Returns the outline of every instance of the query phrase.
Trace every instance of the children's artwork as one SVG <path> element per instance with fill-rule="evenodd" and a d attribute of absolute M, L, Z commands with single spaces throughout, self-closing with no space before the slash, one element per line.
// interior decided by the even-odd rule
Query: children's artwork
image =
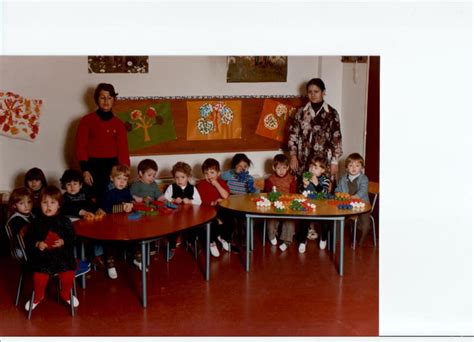
<path fill-rule="evenodd" d="M 187 111 L 188 115 L 187 132 L 187 140 L 209 140 L 232 139 L 240 139 L 242 130 L 241 115 L 241 101 L 235 100 L 225 100 L 221 101 L 187 101 Z"/>
<path fill-rule="evenodd" d="M 148 56 L 88 56 L 88 72 L 91 73 L 148 73 Z"/>
<path fill-rule="evenodd" d="M 129 100 L 130 104 L 125 106 L 130 110 L 119 113 L 118 116 L 125 124 L 127 131 L 128 142 L 130 151 L 138 150 L 142 148 L 177 139 L 171 108 L 170 102 L 163 102 L 144 106 L 137 108 L 133 105 L 133 100 Z"/>
<path fill-rule="evenodd" d="M 286 82 L 287 78 L 287 56 L 229 56 L 227 59 L 227 83 L 238 82 Z"/>
<path fill-rule="evenodd" d="M 0 91 L 0 134 L 13 138 L 28 140 L 33 141 L 37 136 L 39 132 L 39 119 L 41 115 L 42 100 L 29 99 L 17 94 L 9 92 Z"/>
<path fill-rule="evenodd" d="M 289 117 L 293 116 L 294 112 L 296 108 L 287 105 L 274 100 L 269 99 L 265 99 L 263 107 L 256 131 L 256 134 L 275 140 L 280 141 L 280 142 L 284 141 L 286 130 L 286 124 Z"/>

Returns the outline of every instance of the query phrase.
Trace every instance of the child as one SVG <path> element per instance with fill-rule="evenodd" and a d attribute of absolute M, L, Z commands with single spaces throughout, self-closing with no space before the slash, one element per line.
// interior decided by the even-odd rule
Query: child
<path fill-rule="evenodd" d="M 78 299 L 70 294 L 72 288 L 75 275 L 76 265 L 76 261 L 73 254 L 73 243 L 75 238 L 75 234 L 70 220 L 59 212 L 62 204 L 62 197 L 60 189 L 54 186 L 47 186 L 41 191 L 40 198 L 41 214 L 33 222 L 25 237 L 29 265 L 33 272 L 33 283 L 35 294 L 33 303 L 27 302 L 25 306 L 25 310 L 29 310 L 31 304 L 33 310 L 41 302 L 44 297 L 45 289 L 50 276 L 58 273 L 61 285 L 60 292 L 60 297 L 69 304 L 72 298 L 74 308 L 79 305 Z"/>
<path fill-rule="evenodd" d="M 244 153 L 238 153 L 233 156 L 231 163 L 231 169 L 228 170 L 222 173 L 222 179 L 226 181 L 229 188 L 231 194 L 236 194 L 255 193 L 260 192 L 254 186 L 254 178 L 249 174 L 248 170 L 252 162 Z"/>
<path fill-rule="evenodd" d="M 137 167 L 138 175 L 138 179 L 130 185 L 130 191 L 134 199 L 137 203 L 143 202 L 148 203 L 158 199 L 162 200 L 164 197 L 160 190 L 155 182 L 155 178 L 157 174 L 158 170 L 158 166 L 156 162 L 150 159 L 144 159 L 139 163 Z"/>
<path fill-rule="evenodd" d="M 144 159 L 137 165 L 138 179 L 130 185 L 130 192 L 136 203 L 142 202 L 147 203 L 157 200 L 162 200 L 165 198 L 154 181 L 158 171 L 158 165 L 154 160 L 148 159 Z M 141 251 L 139 247 L 135 251 L 135 257 L 133 261 L 134 264 L 140 271 L 142 266 L 141 259 Z"/>
<path fill-rule="evenodd" d="M 201 167 L 205 180 L 203 180 L 198 183 L 197 188 L 202 198 L 202 204 L 207 205 L 216 206 L 217 203 L 229 197 L 229 189 L 226 182 L 220 178 L 220 166 L 218 161 L 212 158 L 208 158 L 203 163 Z M 211 234 L 211 239 L 210 248 L 211 254 L 215 257 L 219 257 L 220 254 L 216 244 L 216 238 L 220 238 L 224 250 L 230 251 L 230 245 L 226 242 L 231 240 L 231 224 L 225 224 L 225 216 L 222 215 L 222 211 L 218 211 L 216 220 L 212 221 Z M 217 236 L 217 228 L 221 231 L 223 238 Z"/>
<path fill-rule="evenodd" d="M 343 174 L 339 180 L 338 184 L 335 191 L 347 193 L 353 198 L 357 198 L 369 202 L 368 187 L 369 180 L 367 176 L 362 173 L 362 169 L 364 168 L 364 159 L 359 153 L 352 153 L 346 158 L 345 163 L 346 173 Z M 358 221 L 357 228 L 361 230 L 362 234 L 358 244 L 360 247 L 364 242 L 370 229 L 370 213 L 366 213 L 358 215 Z"/>
<path fill-rule="evenodd" d="M 64 202 L 62 209 L 63 214 L 70 217 L 77 217 L 92 216 L 97 213 L 99 214 L 104 212 L 97 206 L 83 189 L 83 178 L 82 173 L 76 170 L 69 169 L 65 171 L 60 179 L 62 189 L 65 189 L 65 193 L 63 194 Z"/>
<path fill-rule="evenodd" d="M 309 160 L 307 167 L 311 177 L 309 180 L 303 176 L 302 183 L 302 189 L 316 193 L 328 193 L 330 181 L 325 175 L 327 166 L 325 158 L 318 157 L 314 157 Z M 302 226 L 298 235 L 298 239 L 299 245 L 298 249 L 299 253 L 305 253 L 306 249 L 306 241 L 308 233 L 308 226 Z M 319 246 L 322 250 L 326 248 L 328 234 L 330 223 L 324 220 L 321 224 L 321 236 Z"/>
<path fill-rule="evenodd" d="M 283 154 L 276 154 L 273 159 L 273 174 L 265 180 L 264 187 L 264 192 L 269 192 L 273 191 L 273 186 L 279 193 L 297 193 L 297 188 L 296 177 L 289 173 L 289 160 L 287 156 Z M 281 220 L 282 224 L 282 228 L 280 238 L 283 241 L 279 247 L 282 252 L 284 252 L 292 242 L 295 229 L 295 223 L 291 220 Z M 276 219 L 267 219 L 268 235 L 271 245 L 277 245 L 277 240 L 276 235 L 280 220 Z"/>
<path fill-rule="evenodd" d="M 133 198 L 128 188 L 127 188 L 130 171 L 129 167 L 125 165 L 116 165 L 112 167 L 110 178 L 111 182 L 110 187 L 105 191 L 102 200 L 101 208 L 107 213 L 117 213 L 124 212 L 128 213 L 132 211 L 133 207 Z M 111 279 L 115 279 L 118 277 L 114 262 L 113 249 L 110 245 L 106 247 L 107 265 L 107 271 L 108 275 Z"/>
<path fill-rule="evenodd" d="M 33 211 L 36 215 L 40 213 L 40 209 L 39 196 L 42 189 L 48 185 L 44 174 L 42 170 L 36 167 L 30 169 L 26 172 L 24 182 L 24 186 L 32 191 L 33 199 Z"/>
<path fill-rule="evenodd" d="M 20 234 L 25 235 L 26 229 L 32 221 L 34 217 L 32 213 L 33 201 L 31 192 L 27 187 L 21 187 L 13 190 L 10 196 L 8 204 L 8 209 L 10 216 L 7 222 L 7 229 L 10 228 L 8 234 L 10 239 L 17 239 L 17 235 Z M 10 241 L 12 250 L 15 256 L 19 259 L 23 258 L 22 250 L 17 245 L 16 241 Z"/>
<path fill-rule="evenodd" d="M 198 190 L 188 181 L 191 176 L 191 166 L 184 162 L 178 162 L 172 166 L 172 173 L 175 183 L 168 186 L 164 194 L 165 199 L 176 204 L 187 204 L 200 205 L 202 201 Z M 178 235 L 176 232 L 168 235 L 169 247 L 170 249 L 169 260 L 174 256 L 174 251 L 176 247 L 176 242 Z"/>

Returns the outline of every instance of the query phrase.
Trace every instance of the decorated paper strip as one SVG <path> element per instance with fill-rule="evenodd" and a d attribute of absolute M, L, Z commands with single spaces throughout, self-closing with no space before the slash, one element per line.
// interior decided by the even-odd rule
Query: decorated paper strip
<path fill-rule="evenodd" d="M 187 101 L 187 108 L 188 117 L 187 128 L 187 140 L 210 140 L 233 139 L 240 139 L 242 130 L 241 113 L 241 101 L 235 100 L 227 100 L 223 101 Z"/>
<path fill-rule="evenodd" d="M 130 151 L 138 150 L 142 148 L 177 139 L 170 103 L 166 102 L 139 107 L 134 106 L 132 101 L 130 101 L 130 106 L 126 105 L 130 109 L 126 111 L 119 113 L 118 116 L 125 124 L 128 133 L 127 137 Z"/>
<path fill-rule="evenodd" d="M 27 140 L 31 141 L 35 140 L 39 132 L 39 120 L 41 113 L 42 100 L 30 99 L 11 92 L 0 91 L 0 134 L 13 138 Z"/>
<path fill-rule="evenodd" d="M 256 131 L 256 134 L 275 140 L 282 142 L 284 139 L 286 125 L 288 118 L 294 114 L 295 108 L 279 102 L 274 100 L 266 99 L 264 101 L 263 107 Z"/>

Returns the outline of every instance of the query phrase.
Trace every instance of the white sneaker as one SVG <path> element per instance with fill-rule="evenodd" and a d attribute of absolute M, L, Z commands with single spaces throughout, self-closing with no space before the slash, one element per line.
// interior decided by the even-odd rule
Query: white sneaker
<path fill-rule="evenodd" d="M 316 240 L 318 238 L 318 234 L 315 229 L 310 227 L 308 231 L 307 238 L 307 239 L 312 240 Z"/>
<path fill-rule="evenodd" d="M 212 256 L 217 257 L 221 256 L 220 255 L 220 254 L 215 242 L 211 243 L 210 244 L 210 251 L 212 255 Z"/>
<path fill-rule="evenodd" d="M 324 250 L 326 248 L 327 244 L 327 239 L 326 241 L 320 240 L 319 244 L 319 248 L 322 250 Z"/>
<path fill-rule="evenodd" d="M 222 247 L 225 251 L 230 252 L 230 245 L 227 241 L 223 239 L 219 236 L 217 238 L 220 242 L 222 245 Z"/>
<path fill-rule="evenodd" d="M 305 253 L 306 249 L 306 244 L 304 243 L 300 243 L 298 249 L 299 253 Z"/>
<path fill-rule="evenodd" d="M 30 301 L 27 301 L 25 305 L 25 310 L 28 311 L 29 311 L 30 307 Z M 33 303 L 32 310 L 34 310 L 40 302 L 36 303 Z"/>
<path fill-rule="evenodd" d="M 118 275 L 115 267 L 112 267 L 107 269 L 108 276 L 112 279 L 117 279 Z"/>
<path fill-rule="evenodd" d="M 273 246 L 277 245 L 277 241 L 278 242 L 276 237 L 274 237 L 274 238 L 270 240 L 270 242 Z"/>
<path fill-rule="evenodd" d="M 79 305 L 79 301 L 74 295 L 72 296 L 73 300 L 73 304 L 74 308 L 77 308 Z M 70 305 L 71 301 L 69 300 L 65 301 Z"/>
<path fill-rule="evenodd" d="M 280 244 L 279 249 L 283 252 L 287 250 L 288 246 L 284 243 L 281 243 L 283 244 Z"/>
<path fill-rule="evenodd" d="M 142 268 L 142 263 L 136 259 L 135 260 L 134 258 L 133 263 L 141 272 Z M 147 267 L 146 272 L 148 272 L 148 268 Z"/>

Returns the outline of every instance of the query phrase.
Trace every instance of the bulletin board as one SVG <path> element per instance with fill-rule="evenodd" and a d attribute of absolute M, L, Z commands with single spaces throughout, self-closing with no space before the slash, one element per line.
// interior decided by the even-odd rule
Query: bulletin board
<path fill-rule="evenodd" d="M 155 107 L 160 104 L 170 104 L 172 116 L 176 133 L 175 139 L 144 147 L 130 152 L 132 156 L 205 153 L 222 152 L 256 151 L 275 150 L 287 147 L 287 139 L 281 142 L 256 134 L 257 125 L 261 116 L 265 99 L 270 99 L 297 108 L 302 107 L 306 102 L 304 97 L 296 96 L 236 96 L 232 97 L 228 96 L 214 97 L 118 97 L 114 104 L 114 113 L 117 114 L 129 110 L 131 101 L 133 102 L 134 106 L 148 106 L 153 104 Z M 238 100 L 241 102 L 241 133 L 239 139 L 228 139 L 199 141 L 187 139 L 187 102 L 195 100 L 217 101 Z"/>

